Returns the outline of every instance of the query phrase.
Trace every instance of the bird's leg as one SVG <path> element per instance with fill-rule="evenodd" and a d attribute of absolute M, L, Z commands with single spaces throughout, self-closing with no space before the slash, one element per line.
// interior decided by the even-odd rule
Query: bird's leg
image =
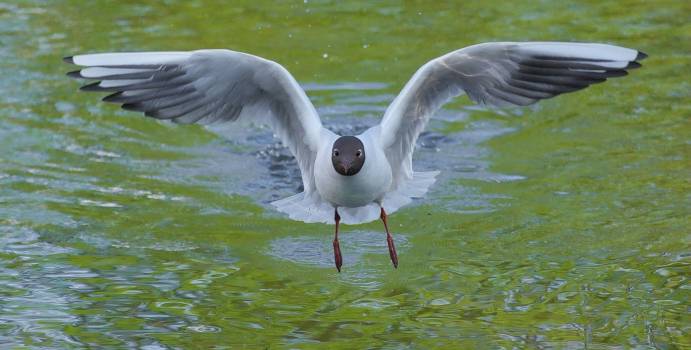
<path fill-rule="evenodd" d="M 335 262 L 338 272 L 340 273 L 342 264 L 342 259 L 339 242 L 338 239 L 338 232 L 340 220 L 340 217 L 336 207 L 335 212 L 335 237 L 333 241 L 334 254 Z"/>
<path fill-rule="evenodd" d="M 387 216 L 385 211 L 383 207 L 382 206 L 380 214 L 380 217 L 383 222 L 386 231 L 387 237 L 387 242 L 391 260 L 395 268 L 397 268 L 398 264 L 398 260 L 396 251 L 393 239 L 389 231 L 387 223 Z"/>

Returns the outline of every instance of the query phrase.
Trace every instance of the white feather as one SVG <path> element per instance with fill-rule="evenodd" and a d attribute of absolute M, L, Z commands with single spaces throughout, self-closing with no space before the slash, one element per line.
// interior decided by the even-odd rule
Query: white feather
<path fill-rule="evenodd" d="M 189 52 L 144 52 L 136 53 L 106 53 L 79 55 L 73 56 L 72 60 L 75 64 L 83 66 L 111 66 L 134 65 L 168 64 L 182 61 L 188 58 L 192 54 Z"/>
<path fill-rule="evenodd" d="M 98 86 L 106 88 L 111 87 L 125 86 L 137 83 L 139 83 L 147 81 L 148 80 L 135 79 L 137 80 L 105 80 L 100 82 Z"/>
<path fill-rule="evenodd" d="M 316 192 L 309 197 L 303 192 L 271 203 L 277 210 L 286 214 L 292 219 L 309 223 L 314 223 L 318 222 L 330 224 L 334 224 L 334 206 L 325 201 Z M 423 197 L 435 181 L 439 171 L 430 172 L 414 172 L 412 179 L 404 182 L 395 190 L 387 193 L 384 197 L 382 204 L 388 214 L 393 214 L 402 207 L 412 202 L 413 199 Z M 360 224 L 369 222 L 379 219 L 381 206 L 373 202 L 363 206 L 351 208 L 347 207 L 339 207 L 338 211 L 343 224 Z"/>
<path fill-rule="evenodd" d="M 81 70 L 80 73 L 82 77 L 87 78 L 93 78 L 95 79 L 106 76 L 122 74 L 136 73 L 150 71 L 150 69 L 142 69 L 120 68 L 115 68 L 93 67 L 89 67 Z"/>
<path fill-rule="evenodd" d="M 547 56 L 570 58 L 583 58 L 591 60 L 616 61 L 634 61 L 638 54 L 637 50 L 605 44 L 587 43 L 542 42 L 529 42 L 527 43 L 520 43 L 520 47 L 519 52 L 523 52 L 530 55 Z"/>

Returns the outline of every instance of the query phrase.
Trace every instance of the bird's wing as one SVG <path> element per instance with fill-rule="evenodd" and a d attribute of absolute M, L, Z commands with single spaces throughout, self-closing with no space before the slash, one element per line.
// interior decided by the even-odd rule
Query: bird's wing
<path fill-rule="evenodd" d="M 107 53 L 79 55 L 65 58 L 66 62 L 85 67 L 67 74 L 72 77 L 99 80 L 80 89 L 86 91 L 107 91 L 112 92 L 102 100 L 122 104 L 123 109 L 142 112 L 149 117 L 181 123 L 198 123 L 231 122 L 243 117 L 268 124 L 297 159 L 301 170 L 305 191 L 309 192 L 314 189 L 313 168 L 321 133 L 323 128 L 317 112 L 302 89 L 286 69 L 274 62 L 248 54 L 226 50 L 201 50 L 188 52 Z"/>
<path fill-rule="evenodd" d="M 603 44 L 551 42 L 533 42 L 517 43 L 508 42 L 504 43 L 487 43 L 466 47 L 429 61 L 418 70 L 386 111 L 381 124 L 381 140 L 389 162 L 395 167 L 394 174 L 399 180 L 412 178 L 412 153 L 417 138 L 431 116 L 448 100 L 465 92 L 474 102 L 495 107 L 526 106 L 557 95 L 582 89 L 611 77 L 619 77 L 627 74 L 626 70 L 639 67 L 638 61 L 647 57 L 644 53 L 631 49 Z"/>

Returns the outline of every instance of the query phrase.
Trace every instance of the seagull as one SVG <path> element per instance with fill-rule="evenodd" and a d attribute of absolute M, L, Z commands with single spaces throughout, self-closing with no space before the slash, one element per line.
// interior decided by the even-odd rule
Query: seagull
<path fill-rule="evenodd" d="M 96 81 L 81 87 L 82 91 L 108 91 L 103 101 L 121 104 L 123 109 L 142 112 L 148 117 L 183 124 L 207 124 L 242 120 L 267 124 L 298 161 L 304 192 L 271 203 L 277 210 L 300 222 L 336 224 L 333 245 L 335 267 L 341 272 L 342 256 L 338 238 L 339 224 L 360 224 L 380 219 L 383 223 L 390 257 L 394 268 L 398 268 L 398 258 L 387 220 L 389 214 L 425 195 L 439 172 L 413 172 L 412 157 L 417 138 L 433 115 L 445 102 L 464 93 L 476 103 L 490 107 L 526 106 L 560 94 L 580 90 L 609 78 L 627 75 L 627 69 L 638 68 L 647 55 L 641 51 L 607 44 L 556 42 L 491 42 L 465 47 L 431 60 L 419 68 L 386 110 L 380 123 L 357 135 L 338 135 L 324 127 L 317 112 L 304 91 L 290 73 L 278 63 L 250 54 L 222 49 L 211 49 L 183 52 L 134 52 L 83 54 L 64 58 L 65 62 L 83 67 L 66 75 Z"/>

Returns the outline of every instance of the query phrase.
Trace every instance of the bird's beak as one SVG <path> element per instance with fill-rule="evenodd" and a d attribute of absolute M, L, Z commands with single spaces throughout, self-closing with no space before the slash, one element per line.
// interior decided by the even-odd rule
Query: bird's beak
<path fill-rule="evenodd" d="M 344 160 L 340 160 L 336 167 L 337 172 L 344 176 L 349 176 L 353 175 L 357 173 L 357 169 L 354 166 L 354 162 L 352 161 Z"/>

